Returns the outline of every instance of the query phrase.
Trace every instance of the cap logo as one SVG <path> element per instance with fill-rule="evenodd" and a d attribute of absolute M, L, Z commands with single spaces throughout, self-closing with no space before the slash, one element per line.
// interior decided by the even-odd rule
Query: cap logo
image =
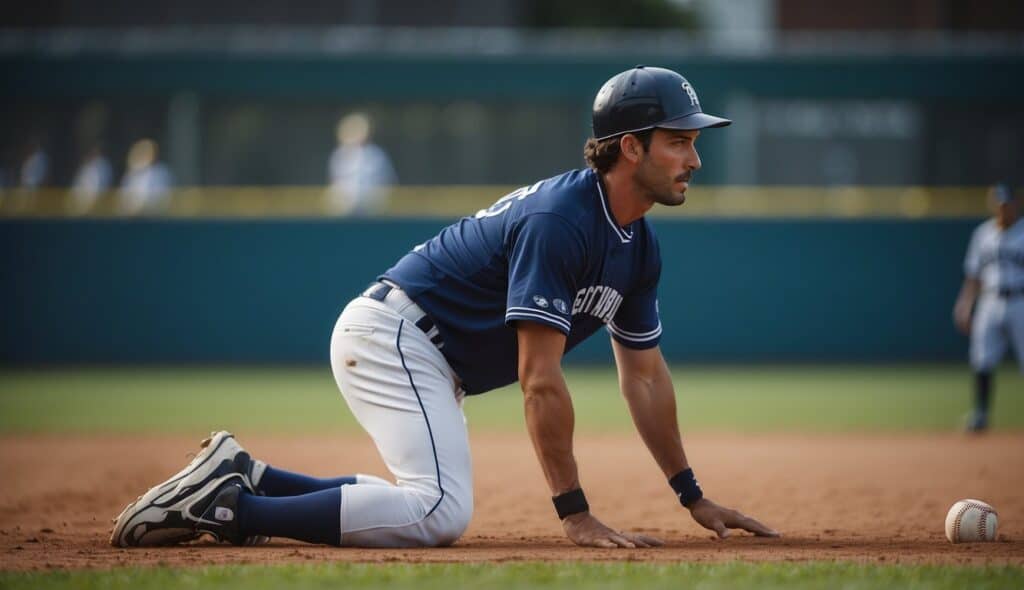
<path fill-rule="evenodd" d="M 694 89 L 690 83 L 687 81 L 682 83 L 682 88 L 687 94 L 691 102 L 691 106 L 700 107 L 699 101 L 696 93 Z"/>

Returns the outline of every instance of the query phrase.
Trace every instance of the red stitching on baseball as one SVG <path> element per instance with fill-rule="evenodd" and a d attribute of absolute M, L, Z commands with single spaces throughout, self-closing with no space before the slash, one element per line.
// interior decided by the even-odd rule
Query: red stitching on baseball
<path fill-rule="evenodd" d="M 953 539 L 960 542 L 960 535 L 959 537 L 962 516 L 971 508 L 977 508 L 982 514 L 978 520 L 977 529 L 978 538 L 982 540 L 986 539 L 987 530 L 986 526 L 988 514 L 997 514 L 994 510 L 984 505 L 974 502 L 965 502 L 958 512 L 954 520 L 954 526 Z"/>
<path fill-rule="evenodd" d="M 954 525 L 953 538 L 954 542 L 960 541 L 960 535 L 961 519 L 967 510 L 971 507 L 970 503 L 965 502 L 961 507 L 956 515 L 954 519 Z"/>

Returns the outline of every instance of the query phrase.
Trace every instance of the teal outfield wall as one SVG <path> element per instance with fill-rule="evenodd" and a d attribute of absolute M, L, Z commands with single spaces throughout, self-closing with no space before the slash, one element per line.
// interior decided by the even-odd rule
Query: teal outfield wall
<path fill-rule="evenodd" d="M 328 221 L 27 220 L 0 220 L 0 309 L 3 313 L 0 362 L 7 365 L 63 363 L 326 363 L 328 342 L 335 317 L 348 299 L 412 246 L 433 235 L 444 223 L 437 220 Z M 799 221 L 659 220 L 654 221 L 662 243 L 664 270 L 659 299 L 666 333 L 661 347 L 672 361 L 856 361 L 945 360 L 963 358 L 966 343 L 951 327 L 950 311 L 960 280 L 960 261 L 974 220 L 876 221 L 803 220 Z M 585 362 L 611 358 L 606 338 L 598 334 L 568 358 Z"/>
<path fill-rule="evenodd" d="M 575 100 L 586 109 L 603 79 L 639 63 L 656 64 L 681 71 L 700 83 L 702 103 L 714 103 L 728 92 L 760 97 L 969 99 L 973 100 L 1014 99 L 1024 96 L 1024 57 L 1018 55 L 996 56 L 949 55 L 937 56 L 894 56 L 724 57 L 671 54 L 612 57 L 606 55 L 512 56 L 295 56 L 285 57 L 190 53 L 186 54 L 142 54 L 132 57 L 121 54 L 32 55 L 10 54 L 0 56 L 5 99 L 123 96 L 128 97 L 171 96 L 184 90 L 208 97 L 327 98 L 354 100 Z"/>

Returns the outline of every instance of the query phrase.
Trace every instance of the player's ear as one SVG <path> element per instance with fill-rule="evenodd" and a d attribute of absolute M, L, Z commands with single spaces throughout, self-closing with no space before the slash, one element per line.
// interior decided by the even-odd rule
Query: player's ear
<path fill-rule="evenodd" d="M 634 134 L 625 134 L 619 139 L 620 147 L 620 151 L 625 158 L 631 162 L 635 163 L 639 161 L 641 156 L 642 148 L 638 139 Z"/>

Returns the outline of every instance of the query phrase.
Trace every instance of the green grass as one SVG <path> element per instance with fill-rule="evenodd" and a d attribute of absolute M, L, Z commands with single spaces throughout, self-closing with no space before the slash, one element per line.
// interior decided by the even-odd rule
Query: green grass
<path fill-rule="evenodd" d="M 461 588 L 486 588 L 500 590 L 519 588 L 654 589 L 697 589 L 702 590 L 756 588 L 760 590 L 776 588 L 881 589 L 973 589 L 1020 588 L 1024 581 L 1024 569 L 1018 567 L 868 566 L 845 563 L 773 563 L 747 564 L 735 562 L 722 564 L 683 564 L 661 565 L 621 563 L 569 563 L 376 565 L 356 564 L 329 564 L 274 566 L 230 566 L 193 569 L 121 569 L 103 572 L 0 573 L 0 587 L 9 589 L 28 588 L 126 589 L 203 588 L 251 590 L 287 588 L 382 588 L 423 590 Z"/>
<path fill-rule="evenodd" d="M 359 430 L 337 391 L 327 368 L 89 368 L 85 369 L 0 370 L 0 432 L 190 432 L 226 428 L 274 433 L 345 432 Z M 957 427 L 970 405 L 971 376 L 965 366 L 923 365 L 919 366 L 731 367 L 674 367 L 681 425 L 685 431 L 796 431 L 801 432 L 947 430 Z M 622 432 L 632 429 L 612 368 L 574 368 L 566 372 L 576 409 L 579 432 Z M 467 399 L 465 408 L 472 431 L 524 430 L 520 392 L 515 386 Z M 994 407 L 994 428 L 1024 430 L 1024 377 L 1009 366 L 998 374 Z"/>

